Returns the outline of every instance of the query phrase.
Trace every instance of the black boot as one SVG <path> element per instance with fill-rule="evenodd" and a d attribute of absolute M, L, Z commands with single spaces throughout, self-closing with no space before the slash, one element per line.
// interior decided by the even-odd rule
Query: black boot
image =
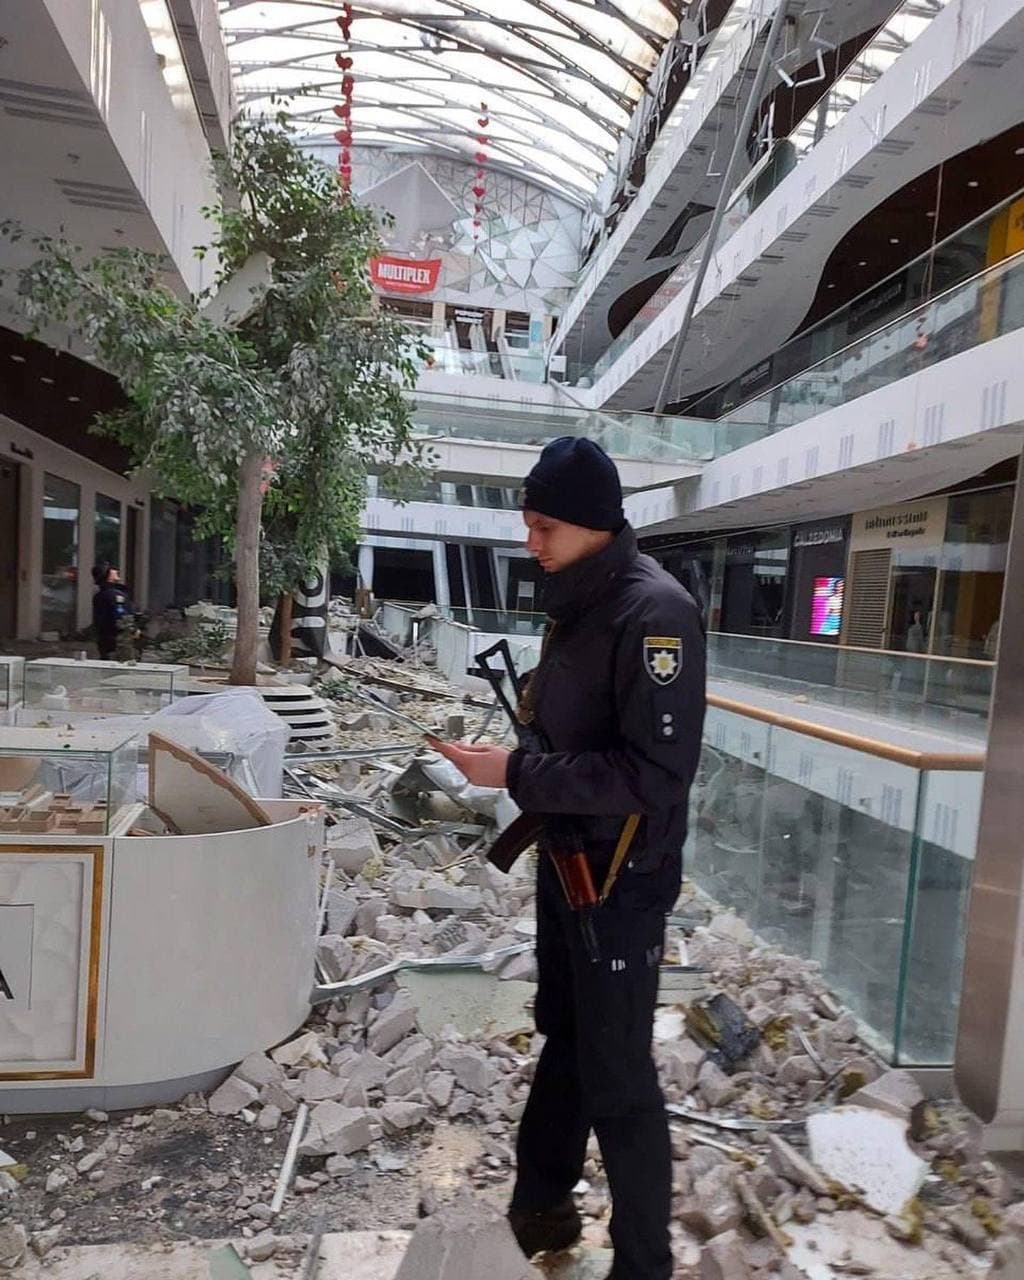
<path fill-rule="evenodd" d="M 569 1249 L 582 1237 L 582 1223 L 571 1195 L 564 1201 L 548 1210 L 530 1213 L 510 1208 L 508 1219 L 517 1242 L 526 1257 L 531 1258 L 540 1252 L 558 1252 Z"/>

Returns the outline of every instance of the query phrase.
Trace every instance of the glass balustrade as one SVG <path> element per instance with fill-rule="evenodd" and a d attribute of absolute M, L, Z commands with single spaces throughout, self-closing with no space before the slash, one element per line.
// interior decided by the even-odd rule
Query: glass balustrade
<path fill-rule="evenodd" d="M 708 675 L 726 693 L 728 685 L 768 690 L 784 698 L 818 707 L 835 707 L 876 716 L 882 716 L 980 743 L 985 737 L 995 666 L 992 662 L 863 649 L 725 633 L 708 634 Z M 730 696 L 743 697 L 741 690 Z"/>
<path fill-rule="evenodd" d="M 501 634 L 531 636 L 541 636 L 548 621 L 547 616 L 542 613 L 512 610 L 495 610 L 475 608 L 452 607 L 445 611 L 445 616 L 456 622 L 471 626 L 477 630 L 491 634 Z"/>
<path fill-rule="evenodd" d="M 952 1061 L 962 964 L 966 906 L 982 790 L 983 755 L 924 754 L 838 734 L 830 741 L 821 725 L 768 717 L 754 707 L 748 715 L 711 697 L 699 774 L 692 795 L 691 831 L 686 850 L 686 872 L 701 889 L 742 916 L 765 942 L 819 963 L 826 981 L 862 1022 L 867 1037 L 895 1064 L 942 1065 Z"/>
<path fill-rule="evenodd" d="M 775 432 L 938 364 L 948 358 L 1024 326 L 1024 253 L 1019 253 L 929 301 L 742 406 L 744 420 Z"/>
<path fill-rule="evenodd" d="M 624 412 L 591 411 L 576 406 L 547 405 L 530 401 L 498 400 L 468 395 L 451 396 L 419 393 L 412 416 L 419 435 L 497 442 L 543 447 L 549 440 L 566 435 L 585 436 L 601 444 L 613 457 L 661 463 L 688 465 L 711 460 L 718 450 L 724 426 L 702 419 Z M 738 442 L 745 431 L 744 443 L 765 433 L 761 427 L 748 429 L 739 423 L 729 425 Z"/>

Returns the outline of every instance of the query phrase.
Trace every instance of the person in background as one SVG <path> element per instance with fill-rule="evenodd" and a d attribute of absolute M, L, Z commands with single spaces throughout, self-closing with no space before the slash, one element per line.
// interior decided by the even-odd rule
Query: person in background
<path fill-rule="evenodd" d="M 549 444 L 523 486 L 522 503 L 528 550 L 544 572 L 543 604 L 550 620 L 540 658 L 518 708 L 521 748 L 432 742 L 475 786 L 506 787 L 522 811 L 541 820 L 537 908 L 537 1029 L 546 1037 L 517 1139 L 517 1178 L 508 1219 L 525 1255 L 569 1249 L 582 1234 L 572 1190 L 582 1177 L 590 1131 L 596 1132 L 611 1190 L 614 1264 L 609 1280 L 672 1280 L 670 1225 L 672 1163 L 667 1116 L 650 1049 L 666 919 L 679 894 L 688 794 L 698 766 L 705 701 L 705 635 L 698 605 L 680 584 L 638 549 L 636 535 L 625 519 L 620 480 L 613 462 L 593 441 L 566 437 Z"/>
<path fill-rule="evenodd" d="M 110 660 L 115 658 L 125 627 L 131 624 L 135 611 L 126 586 L 121 580 L 118 568 L 106 561 L 92 568 L 92 576 L 97 588 L 93 598 L 93 623 L 99 655 L 102 660 Z"/>

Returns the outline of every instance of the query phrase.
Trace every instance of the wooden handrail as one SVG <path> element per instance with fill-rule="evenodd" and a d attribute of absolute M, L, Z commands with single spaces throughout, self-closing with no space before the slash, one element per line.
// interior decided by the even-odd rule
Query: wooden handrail
<path fill-rule="evenodd" d="M 922 752 L 869 738 L 779 713 L 708 692 L 707 701 L 710 706 L 852 750 L 884 759 L 922 771 L 982 771 L 986 765 L 984 752 L 961 753 Z"/>

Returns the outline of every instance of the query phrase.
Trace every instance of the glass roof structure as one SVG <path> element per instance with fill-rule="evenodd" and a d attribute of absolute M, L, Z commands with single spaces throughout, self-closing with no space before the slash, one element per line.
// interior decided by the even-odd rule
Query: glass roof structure
<path fill-rule="evenodd" d="M 375 146 L 404 151 L 427 151 L 470 162 L 485 153 L 487 166 L 529 178 L 587 207 L 666 44 L 675 36 L 684 0 L 362 0 L 348 5 L 330 0 L 219 0 L 240 106 L 255 114 L 271 110 L 271 95 L 288 95 L 287 109 L 307 141 L 327 144 L 350 118 L 352 147 Z M 345 117 L 343 78 L 347 76 L 351 107 Z"/>

